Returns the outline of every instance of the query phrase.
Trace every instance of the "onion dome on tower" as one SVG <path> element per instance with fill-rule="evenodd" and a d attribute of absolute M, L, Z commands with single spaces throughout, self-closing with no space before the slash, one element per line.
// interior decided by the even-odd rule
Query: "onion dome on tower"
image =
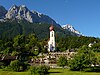
<path fill-rule="evenodd" d="M 52 24 L 49 29 L 50 29 L 50 31 L 54 30 L 54 26 Z"/>

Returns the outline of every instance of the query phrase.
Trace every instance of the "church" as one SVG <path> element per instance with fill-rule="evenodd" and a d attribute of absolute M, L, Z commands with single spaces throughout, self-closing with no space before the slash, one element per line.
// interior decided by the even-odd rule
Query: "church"
<path fill-rule="evenodd" d="M 54 52 L 55 50 L 55 37 L 54 26 L 52 24 L 49 29 L 50 31 L 50 37 L 48 43 L 48 51 L 50 52 Z"/>

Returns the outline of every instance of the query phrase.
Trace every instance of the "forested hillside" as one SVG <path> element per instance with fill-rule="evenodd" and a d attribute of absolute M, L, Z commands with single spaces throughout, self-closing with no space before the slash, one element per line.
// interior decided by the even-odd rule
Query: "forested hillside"
<path fill-rule="evenodd" d="M 26 21 L 21 21 L 23 20 L 19 21 L 14 20 L 12 21 L 0 22 L 0 38 L 10 38 L 8 39 L 13 38 L 16 36 L 20 34 L 20 35 L 24 34 L 22 35 L 27 35 L 32 33 L 36 34 L 36 36 L 40 39 L 49 38 L 49 30 L 50 24 L 42 23 L 30 23 Z M 55 25 L 54 24 L 55 34 L 57 37 L 58 38 L 70 36 L 75 36 L 77 35 L 69 31 L 62 29 L 62 28 Z"/>

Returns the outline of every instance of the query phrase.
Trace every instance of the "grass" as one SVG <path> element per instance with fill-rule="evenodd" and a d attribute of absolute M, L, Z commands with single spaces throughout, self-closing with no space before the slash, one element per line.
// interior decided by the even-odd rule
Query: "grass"
<path fill-rule="evenodd" d="M 50 69 L 49 71 L 49 75 L 100 75 L 100 72 L 96 73 L 97 72 L 84 72 L 74 71 L 70 71 L 67 69 Z M 28 71 L 29 72 L 16 72 L 4 71 L 0 70 L 0 75 L 30 75 L 32 74 Z"/>
<path fill-rule="evenodd" d="M 50 71 L 50 75 L 100 75 L 100 71 L 99 73 L 93 72 L 83 72 L 75 71 L 71 71 L 67 69 L 50 69 L 49 73 Z"/>
<path fill-rule="evenodd" d="M 4 71 L 0 70 L 0 75 L 31 75 L 30 72 L 16 72 Z"/>

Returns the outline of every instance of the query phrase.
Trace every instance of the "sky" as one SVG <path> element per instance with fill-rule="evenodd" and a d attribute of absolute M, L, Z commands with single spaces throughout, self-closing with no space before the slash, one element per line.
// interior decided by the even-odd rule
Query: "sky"
<path fill-rule="evenodd" d="M 53 19 L 58 23 L 61 25 L 71 24 L 74 28 L 82 33 L 87 36 L 98 37 L 100 38 L 100 0 L 0 0 L 0 5 L 4 6 L 7 10 L 8 9 L 13 5 L 14 5 L 14 4 L 19 6 L 20 5 L 26 5 L 30 10 L 34 10 L 39 12 L 43 14 L 45 14 L 49 16 Z"/>

